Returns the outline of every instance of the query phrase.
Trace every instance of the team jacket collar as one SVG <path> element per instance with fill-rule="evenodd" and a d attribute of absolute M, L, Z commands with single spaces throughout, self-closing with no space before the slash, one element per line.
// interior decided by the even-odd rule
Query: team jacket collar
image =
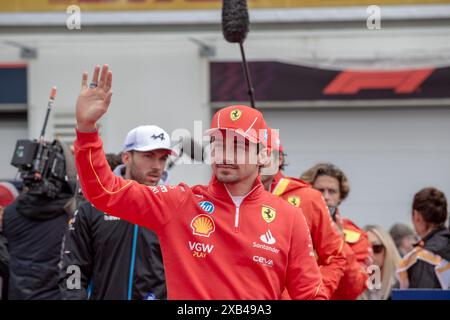
<path fill-rule="evenodd" d="M 229 193 L 224 184 L 218 181 L 214 175 L 209 182 L 208 189 L 209 193 L 211 194 L 216 198 L 232 202 Z M 255 181 L 251 190 L 245 197 L 245 201 L 253 201 L 251 200 L 259 199 L 265 190 L 262 184 L 259 176 Z"/>
<path fill-rule="evenodd" d="M 276 175 L 275 175 L 271 184 L 269 192 L 271 192 L 271 194 L 281 180 L 282 178 L 283 180 L 284 176 L 281 171 L 282 170 L 279 170 Z"/>
<path fill-rule="evenodd" d="M 289 177 L 284 176 L 280 169 L 274 177 L 270 187 L 270 192 L 277 196 L 281 196 L 282 194 L 307 187 L 311 187 L 310 184 L 300 179 Z"/>

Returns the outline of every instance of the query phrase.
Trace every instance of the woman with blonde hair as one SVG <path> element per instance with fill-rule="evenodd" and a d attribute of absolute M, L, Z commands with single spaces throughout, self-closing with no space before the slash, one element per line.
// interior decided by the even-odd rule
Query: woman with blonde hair
<path fill-rule="evenodd" d="M 400 255 L 392 238 L 383 228 L 377 225 L 368 225 L 363 228 L 367 233 L 370 242 L 372 246 L 373 256 L 373 265 L 379 267 L 381 278 L 374 277 L 375 280 L 382 281 L 379 283 L 372 283 L 373 287 L 369 286 L 369 289 L 363 294 L 362 299 L 375 300 L 386 300 L 390 298 L 391 292 L 393 287 L 396 283 L 396 279 L 395 274 L 401 259 Z"/>

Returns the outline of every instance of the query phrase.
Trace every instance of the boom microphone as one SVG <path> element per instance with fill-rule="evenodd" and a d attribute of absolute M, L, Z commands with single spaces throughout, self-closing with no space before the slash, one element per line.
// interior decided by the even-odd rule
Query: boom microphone
<path fill-rule="evenodd" d="M 247 0 L 223 0 L 222 15 L 222 28 L 225 39 L 229 42 L 239 44 L 242 58 L 242 63 L 247 85 L 251 106 L 255 109 L 255 102 L 254 91 L 251 80 L 249 68 L 246 59 L 243 43 L 249 30 L 249 17 L 247 5 Z"/>
<path fill-rule="evenodd" d="M 222 10 L 222 28 L 223 34 L 225 38 L 228 42 L 235 43 L 243 43 L 246 37 L 249 30 L 249 24 L 250 24 L 246 0 L 224 0 Z"/>

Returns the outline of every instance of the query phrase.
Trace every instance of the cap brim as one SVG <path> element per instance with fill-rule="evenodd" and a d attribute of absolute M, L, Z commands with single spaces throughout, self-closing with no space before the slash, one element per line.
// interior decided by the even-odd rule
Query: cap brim
<path fill-rule="evenodd" d="M 253 143 L 259 143 L 259 140 L 256 138 L 250 135 L 249 135 L 242 131 L 234 129 L 228 128 L 211 128 L 213 129 L 209 129 L 204 132 L 204 136 L 211 136 L 218 132 L 222 130 L 231 131 L 235 132 L 234 133 L 239 135 L 243 137 L 249 141 Z"/>
<path fill-rule="evenodd" d="M 169 151 L 169 154 L 173 156 L 178 156 L 178 154 L 176 152 L 169 148 L 164 148 L 158 147 L 154 148 L 143 147 L 139 148 L 134 148 L 123 150 L 126 151 L 131 151 L 146 152 L 158 150 L 164 150 Z"/>

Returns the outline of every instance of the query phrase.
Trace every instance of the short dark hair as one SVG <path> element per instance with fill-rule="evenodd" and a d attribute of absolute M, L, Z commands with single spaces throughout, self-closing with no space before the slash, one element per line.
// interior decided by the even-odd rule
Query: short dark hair
<path fill-rule="evenodd" d="M 260 151 L 268 147 L 261 142 L 254 143 L 249 141 L 248 139 L 242 136 L 241 135 L 241 140 L 242 138 L 244 142 L 249 145 L 251 143 L 255 144 L 256 146 L 256 152 L 258 155 Z M 210 139 L 210 143 L 212 143 L 216 140 L 216 136 L 215 135 L 211 135 Z M 239 139 L 236 137 L 240 134 L 235 134 L 237 135 L 232 138 L 234 138 L 234 142 L 235 142 Z M 222 134 L 223 136 L 223 133 Z"/>
<path fill-rule="evenodd" d="M 280 171 L 284 171 L 287 165 L 288 165 L 286 161 L 287 154 L 285 152 L 277 150 L 273 150 L 274 156 L 279 158 L 281 155 L 281 161 L 279 163 L 279 169 Z"/>
<path fill-rule="evenodd" d="M 413 229 L 409 226 L 405 224 L 400 223 L 396 223 L 390 228 L 389 232 L 397 247 L 400 247 L 402 241 L 405 237 L 410 236 L 415 236 Z"/>
<path fill-rule="evenodd" d="M 421 190 L 415 194 L 412 207 L 414 211 L 415 210 L 423 217 L 426 223 L 437 225 L 445 224 L 448 215 L 447 208 L 447 201 L 444 193 L 437 189 L 432 187 L 428 187 Z"/>
<path fill-rule="evenodd" d="M 123 164 L 121 156 L 121 153 L 117 154 L 111 153 L 109 153 L 105 155 L 106 157 L 106 159 L 111 169 L 112 170 L 113 170 L 118 166 L 122 164 Z"/>

